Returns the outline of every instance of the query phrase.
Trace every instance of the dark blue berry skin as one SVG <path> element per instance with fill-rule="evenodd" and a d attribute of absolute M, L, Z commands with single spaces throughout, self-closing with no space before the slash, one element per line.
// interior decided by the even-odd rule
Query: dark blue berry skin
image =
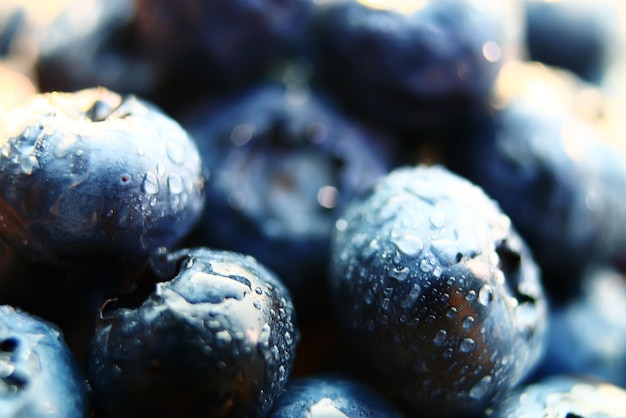
<path fill-rule="evenodd" d="M 210 2 L 193 0 L 137 0 L 137 30 L 160 67 L 172 73 L 171 80 L 190 79 L 197 83 L 210 84 L 212 92 L 225 86 L 233 87 L 257 78 L 266 73 L 269 67 L 277 60 L 285 57 L 298 46 L 308 25 L 313 8 L 313 0 L 292 0 L 284 1 L 262 0 L 215 0 Z"/>
<path fill-rule="evenodd" d="M 313 295 L 318 295 L 325 282 L 331 229 L 340 211 L 351 198 L 368 190 L 391 166 L 390 152 L 380 136 L 363 125 L 348 119 L 329 102 L 314 92 L 287 89 L 283 84 L 266 82 L 217 102 L 210 109 L 199 106 L 180 119 L 183 125 L 196 140 L 209 175 L 206 187 L 207 198 L 203 219 L 194 234 L 193 245 L 207 245 L 252 255 L 277 273 L 290 289 L 301 309 L 302 317 L 306 316 L 307 304 L 316 311 L 319 306 Z"/>
<path fill-rule="evenodd" d="M 618 52 L 623 46 L 619 44 L 621 25 L 619 18 L 619 2 L 609 1 L 547 1 L 525 0 L 526 8 L 526 42 L 529 59 L 542 62 L 552 66 L 563 68 L 573 72 L 589 82 L 599 83 L 611 62 L 615 59 Z"/>
<path fill-rule="evenodd" d="M 590 272 L 583 279 L 581 295 L 563 305 L 552 307 L 551 311 L 546 354 L 532 379 L 558 374 L 570 374 L 583 375 L 600 379 L 622 387 L 626 386 L 626 276 L 610 269 L 603 269 Z"/>
<path fill-rule="evenodd" d="M 123 97 L 105 89 L 89 89 L 74 93 L 53 93 L 40 95 L 30 104 L 2 115 L 0 147 L 0 235 L 17 252 L 28 260 L 68 266 L 84 266 L 93 269 L 115 266 L 142 267 L 155 248 L 176 246 L 197 221 L 202 211 L 204 179 L 200 157 L 194 142 L 178 124 L 158 109 L 134 96 Z"/>
<path fill-rule="evenodd" d="M 518 1 L 490 1 L 474 2 L 462 0 L 410 2 L 344 0 L 325 2 L 316 10 L 311 31 L 311 47 L 320 83 L 326 87 L 354 112 L 369 120 L 376 120 L 397 128 L 410 130 L 430 128 L 455 119 L 486 99 L 502 63 L 521 40 L 516 39 L 522 22 Z"/>
<path fill-rule="evenodd" d="M 591 124 L 560 105 L 550 107 L 538 105 L 536 98 L 520 96 L 506 103 L 503 107 L 477 122 L 475 127 L 468 130 L 467 140 L 456 148 L 458 160 L 450 165 L 457 172 L 479 185 L 498 202 L 530 247 L 543 272 L 544 282 L 552 297 L 562 301 L 576 294 L 582 273 L 593 264 L 609 263 L 626 252 L 626 208 L 623 203 L 623 194 L 626 189 L 626 154 L 604 143 L 598 131 Z"/>
<path fill-rule="evenodd" d="M 507 395 L 506 399 L 487 416 L 491 418 L 527 417 L 554 417 L 577 418 L 585 417 L 604 418 L 620 418 L 626 416 L 626 389 L 603 381 L 572 375 L 554 375 L 536 383 L 519 388 Z"/>
<path fill-rule="evenodd" d="M 198 248 L 162 255 L 153 263 L 154 272 L 165 281 L 157 283 L 153 292 L 135 308 L 124 306 L 123 299 L 113 300 L 104 305 L 95 333 L 89 357 L 88 375 L 93 389 L 95 411 L 98 417 L 174 416 L 197 417 L 263 417 L 284 386 L 290 373 L 299 336 L 292 301 L 286 289 L 276 276 L 248 255 Z"/>
<path fill-rule="evenodd" d="M 87 387 L 84 380 L 78 371 L 74 358 L 66 345 L 61 331 L 55 326 L 25 312 L 3 304 L 0 308 L 0 367 L 2 371 L 0 381 L 0 416 L 8 418 L 28 417 L 33 418 L 45 417 L 84 418 L 89 416 Z"/>
<path fill-rule="evenodd" d="M 291 380 L 280 397 L 276 400 L 268 418 L 336 417 L 341 418 L 353 417 L 368 418 L 401 418 L 401 414 L 391 403 L 375 390 L 364 383 L 348 375 L 334 374 L 321 374 Z"/>
<path fill-rule="evenodd" d="M 338 318 L 354 351 L 361 359 L 361 370 L 367 368 L 380 382 L 383 389 L 405 406 L 412 416 L 454 416 L 479 414 L 500 396 L 526 376 L 539 360 L 544 349 L 547 308 L 540 280 L 540 273 L 526 246 L 495 202 L 476 186 L 440 166 L 398 167 L 381 181 L 367 198 L 355 201 L 337 221 L 332 243 L 331 290 Z"/>

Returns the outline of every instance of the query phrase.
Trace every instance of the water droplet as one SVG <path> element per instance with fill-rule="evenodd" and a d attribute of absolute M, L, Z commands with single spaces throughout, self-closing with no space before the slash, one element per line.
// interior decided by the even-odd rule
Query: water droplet
<path fill-rule="evenodd" d="M 293 340 L 291 335 L 287 330 L 284 335 L 285 339 L 285 342 L 289 345 L 291 345 L 293 342 Z"/>
<path fill-rule="evenodd" d="M 255 300 L 253 303 L 253 306 L 257 309 L 261 309 L 261 304 L 260 302 Z"/>
<path fill-rule="evenodd" d="M 37 159 L 34 155 L 30 155 L 20 160 L 20 168 L 23 173 L 28 175 L 32 174 L 33 170 L 40 167 L 39 163 Z"/>
<path fill-rule="evenodd" d="M 469 396 L 474 399 L 479 400 L 483 398 L 486 394 L 490 387 L 492 380 L 491 376 L 487 375 L 480 380 L 470 389 Z"/>
<path fill-rule="evenodd" d="M 218 332 L 215 335 L 215 340 L 218 347 L 224 347 L 230 344 L 232 340 L 232 336 L 227 330 L 223 330 Z"/>
<path fill-rule="evenodd" d="M 396 266 L 391 270 L 390 275 L 390 276 L 399 281 L 405 281 L 410 273 L 410 269 L 406 266 Z"/>
<path fill-rule="evenodd" d="M 433 270 L 433 276 L 437 278 L 440 278 L 443 272 L 443 270 L 440 266 L 436 266 Z"/>
<path fill-rule="evenodd" d="M 417 284 L 414 284 L 412 288 L 406 297 L 401 303 L 402 308 L 407 309 L 408 309 L 413 306 L 416 301 L 420 295 L 421 293 L 421 289 L 420 285 L 416 283 Z"/>
<path fill-rule="evenodd" d="M 423 259 L 420 261 L 420 265 L 419 265 L 421 270 L 426 273 L 431 272 L 433 269 L 433 267 L 431 263 L 429 263 L 429 261 L 425 259 Z"/>
<path fill-rule="evenodd" d="M 468 316 L 464 318 L 462 322 L 462 325 L 464 329 L 470 329 L 474 326 L 475 322 L 475 321 L 474 317 L 470 316 Z"/>
<path fill-rule="evenodd" d="M 168 186 L 172 194 L 178 194 L 182 192 L 184 188 L 184 185 L 182 177 L 178 174 L 177 173 L 173 173 L 169 175 L 168 180 Z"/>
<path fill-rule="evenodd" d="M 454 350 L 452 348 L 448 348 L 444 351 L 443 356 L 444 358 L 448 359 L 452 358 L 454 354 Z"/>
<path fill-rule="evenodd" d="M 9 143 L 5 143 L 0 150 L 0 154 L 7 158 L 10 158 L 12 150 L 11 144 Z"/>
<path fill-rule="evenodd" d="M 476 346 L 476 344 L 474 340 L 470 338 L 465 338 L 460 342 L 459 347 L 462 352 L 466 353 L 470 352 L 474 350 Z"/>
<path fill-rule="evenodd" d="M 436 334 L 433 340 L 433 341 L 436 346 L 440 346 L 443 345 L 447 338 L 447 333 L 445 330 L 441 329 Z"/>
<path fill-rule="evenodd" d="M 423 247 L 423 242 L 418 236 L 410 235 L 404 235 L 393 239 L 393 241 L 396 246 L 402 253 L 410 256 L 414 256 L 418 254 L 422 251 Z"/>
<path fill-rule="evenodd" d="M 256 287 L 255 289 L 255 293 L 259 294 L 260 296 L 262 293 L 262 289 L 260 287 Z"/>
<path fill-rule="evenodd" d="M 489 285 L 485 285 L 479 290 L 478 299 L 479 301 L 482 305 L 487 306 L 490 304 L 493 299 L 493 292 L 490 286 Z"/>
<path fill-rule="evenodd" d="M 176 142 L 169 142 L 167 145 L 167 152 L 166 150 L 168 156 L 171 161 L 177 164 L 182 164 L 185 160 L 185 151 L 182 145 Z"/>
<path fill-rule="evenodd" d="M 467 299 L 470 303 L 471 302 L 475 300 L 477 295 L 475 290 L 471 290 L 467 293 L 466 297 L 466 301 Z"/>
<path fill-rule="evenodd" d="M 452 318 L 455 317 L 458 311 L 456 307 L 451 307 L 448 312 L 447 315 L 448 318 Z"/>
<path fill-rule="evenodd" d="M 445 225 L 445 213 L 441 212 L 432 215 L 429 220 L 433 228 L 440 229 L 444 227 Z"/>
<path fill-rule="evenodd" d="M 157 176 L 151 172 L 147 172 L 142 183 L 142 191 L 149 195 L 153 195 L 159 193 L 159 184 Z"/>

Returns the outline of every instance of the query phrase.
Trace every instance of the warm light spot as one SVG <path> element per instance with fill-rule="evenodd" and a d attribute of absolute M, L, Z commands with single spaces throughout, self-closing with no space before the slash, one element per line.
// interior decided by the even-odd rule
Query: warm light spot
<path fill-rule="evenodd" d="M 422 8 L 427 4 L 427 0 L 358 0 L 358 2 L 369 8 L 381 10 L 391 11 L 403 14 L 411 14 Z"/>

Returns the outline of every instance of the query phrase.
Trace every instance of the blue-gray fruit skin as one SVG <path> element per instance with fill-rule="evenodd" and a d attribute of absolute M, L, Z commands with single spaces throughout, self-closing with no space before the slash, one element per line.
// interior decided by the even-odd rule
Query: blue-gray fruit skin
<path fill-rule="evenodd" d="M 381 181 L 367 198 L 353 203 L 337 222 L 332 246 L 331 289 L 338 319 L 348 334 L 354 350 L 383 386 L 413 414 L 429 416 L 454 416 L 479 414 L 507 390 L 523 379 L 539 360 L 544 350 L 547 308 L 538 269 L 524 243 L 513 229 L 510 220 L 480 188 L 440 166 L 398 167 Z"/>
<path fill-rule="evenodd" d="M 157 248 L 175 246 L 195 223 L 201 214 L 204 200 L 204 177 L 200 158 L 196 145 L 180 125 L 149 103 L 134 96 L 121 96 L 102 87 L 71 93 L 47 93 L 39 95 L 28 105 L 2 114 L 0 122 L 0 236 L 17 252 L 31 261 L 71 265 L 90 264 L 145 264 L 149 255 Z"/>
<path fill-rule="evenodd" d="M 156 274 L 169 280 L 156 284 L 156 289 L 136 308 L 122 306 L 112 301 L 104 306 L 97 325 L 88 360 L 88 375 L 93 388 L 94 408 L 99 417 L 174 416 L 197 417 L 251 417 L 264 416 L 284 386 L 292 368 L 299 332 L 296 326 L 294 309 L 289 293 L 276 276 L 251 257 L 229 252 L 197 248 L 163 255 L 154 259 L 152 265 Z"/>
<path fill-rule="evenodd" d="M 7 418 L 38 418 L 43 417 L 83 418 L 89 417 L 88 390 L 84 380 L 78 370 L 76 362 L 66 344 L 60 330 L 54 325 L 8 305 L 1 305 L 0 310 L 0 367 L 2 371 L 0 379 L 0 416 Z"/>
<path fill-rule="evenodd" d="M 330 234 L 336 219 L 350 199 L 369 190 L 381 176 L 388 172 L 391 162 L 389 147 L 383 134 L 351 119 L 315 90 L 287 88 L 284 84 L 266 81 L 232 94 L 213 106 L 197 106 L 188 111 L 182 123 L 197 142 L 205 166 L 210 174 L 206 187 L 207 198 L 203 218 L 193 233 L 192 245 L 203 245 L 230 250 L 252 255 L 279 275 L 296 299 L 301 319 L 311 316 L 319 316 L 319 302 L 328 264 Z"/>
<path fill-rule="evenodd" d="M 272 418 L 315 417 L 322 418 L 326 417 L 345 418 L 349 417 L 372 418 L 399 418 L 403 415 L 385 398 L 381 394 L 365 383 L 348 375 L 338 374 L 320 374 L 291 380 L 286 387 L 284 392 L 275 402 L 271 412 L 268 417 Z"/>
<path fill-rule="evenodd" d="M 311 41 L 314 60 L 323 85 L 327 86 L 354 111 L 370 120 L 375 120 L 403 129 L 431 128 L 456 118 L 484 101 L 488 97 L 495 78 L 509 51 L 515 49 L 522 39 L 515 39 L 522 23 L 519 1 L 473 1 L 461 0 L 400 2 L 386 1 L 337 0 L 325 2 L 317 8 L 312 24 Z"/>
<path fill-rule="evenodd" d="M 556 374 L 527 386 L 520 387 L 509 393 L 503 401 L 487 415 L 490 418 L 529 417 L 554 417 L 577 418 L 585 417 L 604 418 L 621 418 L 626 416 L 626 390 L 622 387 L 603 381 L 578 375 Z"/>

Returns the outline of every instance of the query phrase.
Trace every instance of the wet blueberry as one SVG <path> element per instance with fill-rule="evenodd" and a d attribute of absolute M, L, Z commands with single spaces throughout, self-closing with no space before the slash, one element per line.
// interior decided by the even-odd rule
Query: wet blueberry
<path fill-rule="evenodd" d="M 575 418 L 593 417 L 604 418 L 618 418 L 626 416 L 626 391 L 622 388 L 606 382 L 573 375 L 554 375 L 534 384 L 520 388 L 507 395 L 506 399 L 493 411 L 488 416 L 494 418 L 522 417 L 531 416 Z"/>
<path fill-rule="evenodd" d="M 367 119 L 381 121 L 392 126 L 407 129 L 437 126 L 444 122 L 454 120 L 487 98 L 501 64 L 508 58 L 517 54 L 521 43 L 522 14 L 519 1 L 476 1 L 458 0 L 436 1 L 393 1 L 348 0 L 323 2 L 316 10 L 311 37 L 313 54 L 321 84 L 325 86 L 353 111 Z"/>
<path fill-rule="evenodd" d="M 331 288 L 338 317 L 356 354 L 362 358 L 362 368 L 370 370 L 387 393 L 402 402 L 413 415 L 435 416 L 454 416 L 480 413 L 496 399 L 526 376 L 539 360 L 544 348 L 547 308 L 537 267 L 524 243 L 512 227 L 509 219 L 481 189 L 440 166 L 399 167 L 384 178 L 366 198 L 354 201 L 337 222 L 332 243 Z"/>
<path fill-rule="evenodd" d="M 95 410 L 99 417 L 174 416 L 197 417 L 255 417 L 264 415 L 283 388 L 290 373 L 299 336 L 295 323 L 294 308 L 288 292 L 276 276 L 249 256 L 200 248 L 160 255 L 152 264 L 155 274 L 166 281 L 157 283 L 154 289 L 145 299 L 128 304 L 124 298 L 111 300 L 103 306 L 94 337 L 89 358 L 89 379 L 93 388 Z"/>
<path fill-rule="evenodd" d="M 334 374 L 321 374 L 290 380 L 282 394 L 276 401 L 268 418 L 287 418 L 300 417 L 323 418 L 331 417 L 340 418 L 358 417 L 363 418 L 398 418 L 402 416 L 398 410 L 384 397 L 368 385 L 348 375 Z"/>
<path fill-rule="evenodd" d="M 28 417 L 34 418 L 47 417 L 83 418 L 89 416 L 87 387 L 78 370 L 73 357 L 66 345 L 63 336 L 57 327 L 25 312 L 3 304 L 0 308 L 0 415 L 7 418 Z"/>
<path fill-rule="evenodd" d="M 0 234 L 16 251 L 29 260 L 58 264 L 90 266 L 94 269 L 122 265 L 134 267 L 144 265 L 150 253 L 160 246 L 170 247 L 179 242 L 199 218 L 202 209 L 204 180 L 198 151 L 193 141 L 179 125 L 156 108 L 134 96 L 123 97 L 100 87 L 73 93 L 52 93 L 39 95 L 28 105 L 2 114 L 0 136 Z"/>
<path fill-rule="evenodd" d="M 217 102 L 212 108 L 196 107 L 181 120 L 200 147 L 203 161 L 209 173 L 205 211 L 199 228 L 194 232 L 194 244 L 222 248 L 252 255 L 277 273 L 293 293 L 304 318 L 309 307 L 318 312 L 320 291 L 325 283 L 331 229 L 339 212 L 351 198 L 369 189 L 389 169 L 391 159 L 380 135 L 345 116 L 315 91 L 292 89 L 277 83 L 266 82 Z"/>

